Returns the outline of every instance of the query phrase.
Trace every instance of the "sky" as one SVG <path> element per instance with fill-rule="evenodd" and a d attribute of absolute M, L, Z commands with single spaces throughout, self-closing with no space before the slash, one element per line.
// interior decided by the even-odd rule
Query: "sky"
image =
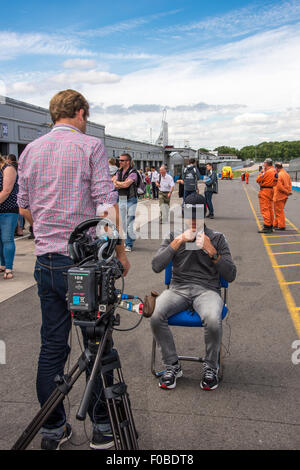
<path fill-rule="evenodd" d="M 299 140 L 300 116 L 300 0 L 259 0 L 255 1 L 217 0 L 210 2 L 199 0 L 141 0 L 137 1 L 115 0 L 104 2 L 98 0 L 41 2 L 37 0 L 15 1 L 1 4 L 0 51 L 0 95 L 9 97 L 47 108 L 53 95 L 63 89 L 70 88 L 80 91 L 90 103 L 90 120 L 106 126 L 106 134 L 154 143 L 159 135 L 164 111 L 169 128 L 169 144 L 177 146 L 188 145 L 195 149 L 202 147 L 212 150 L 222 144 L 238 148 L 267 141 Z"/>

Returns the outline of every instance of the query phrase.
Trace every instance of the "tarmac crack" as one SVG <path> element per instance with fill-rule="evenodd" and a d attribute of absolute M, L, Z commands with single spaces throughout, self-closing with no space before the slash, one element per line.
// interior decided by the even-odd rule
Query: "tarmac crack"
<path fill-rule="evenodd" d="M 297 428 L 300 427 L 299 423 L 286 422 L 282 421 L 271 420 L 256 418 L 227 416 L 225 415 L 211 415 L 200 413 L 181 413 L 176 410 L 176 412 L 165 411 L 157 410 L 149 410 L 149 412 L 161 415 L 163 414 L 181 416 L 194 416 L 206 418 L 219 419 L 228 419 L 240 421 L 244 422 L 245 421 L 257 422 L 261 423 L 274 424 L 286 426 L 293 426 Z M 145 410 L 136 408 L 133 408 L 132 412 L 140 412 L 145 413 Z"/>

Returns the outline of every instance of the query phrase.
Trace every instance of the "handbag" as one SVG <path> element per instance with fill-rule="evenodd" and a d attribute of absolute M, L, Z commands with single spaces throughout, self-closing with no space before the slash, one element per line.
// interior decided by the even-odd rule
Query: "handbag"
<path fill-rule="evenodd" d="M 143 316 L 147 318 L 151 317 L 154 311 L 156 303 L 156 298 L 160 295 L 155 291 L 151 291 L 151 294 L 145 296 L 143 304 Z"/>

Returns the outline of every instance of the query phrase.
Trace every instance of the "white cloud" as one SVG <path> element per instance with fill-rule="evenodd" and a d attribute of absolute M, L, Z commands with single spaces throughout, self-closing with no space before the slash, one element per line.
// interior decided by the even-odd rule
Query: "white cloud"
<path fill-rule="evenodd" d="M 141 53 L 131 54 L 125 51 L 112 54 L 102 51 L 96 58 L 111 60 L 149 59 L 145 68 L 121 76 L 110 72 L 79 53 L 64 62 L 64 69 L 70 67 L 70 71 L 59 71 L 29 79 L 6 77 L 16 99 L 24 97 L 35 104 L 46 106 L 58 87 L 62 89 L 72 86 L 82 92 L 92 105 L 91 119 L 105 125 L 107 133 L 140 140 L 149 139 L 150 128 L 155 136 L 159 134 L 163 108 L 167 107 L 170 143 L 179 139 L 188 140 L 195 149 L 201 146 L 211 148 L 225 144 L 239 147 L 267 140 L 288 140 L 299 139 L 300 117 L 299 113 L 300 97 L 300 32 L 299 23 L 273 28 L 279 21 L 279 11 L 284 15 L 283 9 L 264 9 L 265 18 L 273 29 L 214 47 L 197 47 L 193 41 L 193 50 L 164 57 Z M 22 51 L 20 43 L 24 37 L 35 51 L 44 50 L 52 51 L 59 46 L 54 37 L 45 35 L 34 38 L 17 35 L 18 42 L 14 45 L 11 36 L 8 51 Z M 299 19 L 300 6 L 292 1 L 283 21 L 291 20 L 291 11 L 295 12 L 295 20 Z M 64 44 L 70 56 L 72 47 L 82 51 L 80 42 Z M 0 57 L 5 48 L 0 36 Z M 34 84 L 34 91 L 30 96 L 30 85 Z M 254 16 L 251 21 L 255 30 Z M 119 70 L 117 61 L 114 70 Z M 235 28 L 241 28 L 239 22 Z M 110 34 L 108 28 L 104 34 Z"/>
<path fill-rule="evenodd" d="M 84 85 L 90 85 L 111 84 L 120 82 L 121 76 L 107 72 L 105 72 L 94 70 L 89 70 L 85 71 L 78 71 L 70 73 L 60 73 L 51 77 L 49 81 L 66 86 L 70 83 Z"/>
<path fill-rule="evenodd" d="M 31 55 L 43 55 L 66 56 L 92 56 L 96 54 L 80 46 L 80 43 L 72 37 L 64 36 L 60 35 L 39 33 L 20 33 L 5 31 L 0 33 L 0 60 L 10 60 L 18 56 Z"/>
<path fill-rule="evenodd" d="M 8 92 L 24 94 L 26 95 L 31 94 L 35 92 L 35 88 L 34 84 L 29 82 L 24 81 L 20 81 L 12 84 L 11 87 L 8 88 Z"/>
<path fill-rule="evenodd" d="M 234 122 L 238 124 L 247 125 L 257 125 L 274 124 L 274 121 L 272 121 L 270 115 L 265 114 L 261 113 L 245 113 L 240 115 L 239 115 L 234 118 Z"/>
<path fill-rule="evenodd" d="M 127 20 L 110 25 L 101 27 L 101 28 L 85 31 L 77 34 L 86 37 L 103 37 L 111 35 L 117 33 L 121 33 L 132 30 L 149 23 L 160 19 L 167 16 L 175 15 L 181 11 L 180 9 L 175 9 L 177 10 L 173 10 L 156 14 L 146 16 Z"/>
<path fill-rule="evenodd" d="M 63 62 L 63 67 L 67 69 L 87 69 L 94 68 L 96 65 L 96 61 L 91 59 L 85 59 L 75 58 L 73 59 L 69 59 Z"/>
<path fill-rule="evenodd" d="M 295 22 L 300 20 L 300 4 L 298 0 L 289 0 L 280 2 L 266 1 L 259 4 L 255 2 L 245 7 L 232 10 L 223 15 L 207 17 L 200 21 L 196 21 L 184 24 L 173 25 L 160 31 L 162 34 L 180 33 L 181 37 L 185 34 L 191 37 L 201 37 L 201 40 L 219 37 L 224 38 L 229 38 L 240 37 L 259 32 L 259 31 L 278 27 L 282 25 Z"/>

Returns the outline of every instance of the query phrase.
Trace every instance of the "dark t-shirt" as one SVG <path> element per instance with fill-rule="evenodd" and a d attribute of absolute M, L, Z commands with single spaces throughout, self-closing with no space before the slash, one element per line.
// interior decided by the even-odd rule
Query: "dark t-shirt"
<path fill-rule="evenodd" d="M 19 213 L 19 209 L 17 203 L 18 183 L 16 178 L 16 181 L 12 190 L 10 194 L 6 200 L 2 203 L 0 203 L 0 213 Z M 4 174 L 4 170 L 10 166 L 12 166 L 8 164 L 5 164 L 0 171 L 0 191 L 2 191 L 3 187 Z"/>

